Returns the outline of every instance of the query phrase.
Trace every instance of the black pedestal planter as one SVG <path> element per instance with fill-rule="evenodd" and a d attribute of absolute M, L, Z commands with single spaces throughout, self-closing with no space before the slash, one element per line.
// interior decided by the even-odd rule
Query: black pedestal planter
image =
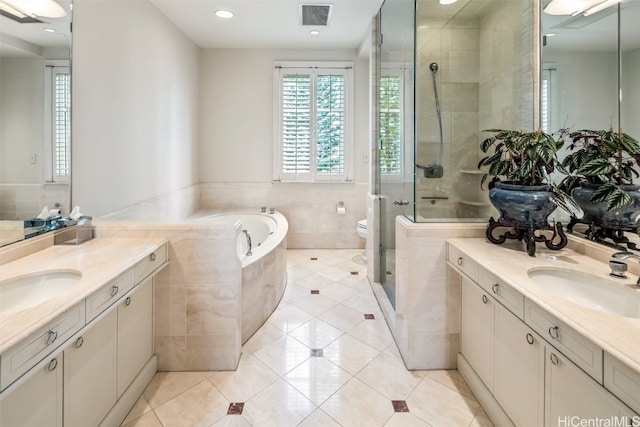
<path fill-rule="evenodd" d="M 556 250 L 566 247 L 567 239 L 560 223 L 549 225 L 547 218 L 555 210 L 556 206 L 552 200 L 554 196 L 548 185 L 532 186 L 524 186 L 498 182 L 489 192 L 490 201 L 500 214 L 498 220 L 490 218 L 486 233 L 487 240 L 495 244 L 504 243 L 506 239 L 526 240 L 527 252 L 530 256 L 535 256 L 536 242 L 544 242 L 549 249 Z M 552 237 L 548 238 L 543 234 L 536 236 L 535 232 L 539 230 L 553 231 Z M 509 230 L 495 237 L 493 232 L 498 228 L 506 228 Z"/>

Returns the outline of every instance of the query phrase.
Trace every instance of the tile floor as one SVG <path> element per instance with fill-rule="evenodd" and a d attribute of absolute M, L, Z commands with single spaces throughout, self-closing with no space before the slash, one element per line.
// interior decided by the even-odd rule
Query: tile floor
<path fill-rule="evenodd" d="M 359 258 L 360 250 L 314 250 L 288 250 L 288 285 L 284 296 L 277 309 L 261 329 L 244 345 L 238 370 L 226 372 L 158 372 L 121 426 L 125 427 L 232 426 L 345 426 L 349 427 L 404 426 L 492 426 L 487 417 L 457 371 L 406 371 L 366 277 L 365 265 Z"/>

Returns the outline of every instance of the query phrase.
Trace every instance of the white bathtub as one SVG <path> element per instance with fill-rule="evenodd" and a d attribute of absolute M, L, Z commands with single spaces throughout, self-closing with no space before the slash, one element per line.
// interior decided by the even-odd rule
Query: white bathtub
<path fill-rule="evenodd" d="M 286 262 L 286 240 L 288 229 L 288 223 L 284 215 L 276 211 L 272 214 L 260 212 L 260 209 L 213 213 L 209 212 L 199 212 L 194 216 L 197 220 L 217 225 L 237 227 L 236 252 L 242 263 L 242 318 L 241 322 L 242 336 L 242 343 L 246 342 L 262 325 L 274 311 L 283 295 L 287 283 Z M 252 240 L 251 255 L 247 255 L 248 249 L 248 241 L 243 230 L 247 230 Z"/>

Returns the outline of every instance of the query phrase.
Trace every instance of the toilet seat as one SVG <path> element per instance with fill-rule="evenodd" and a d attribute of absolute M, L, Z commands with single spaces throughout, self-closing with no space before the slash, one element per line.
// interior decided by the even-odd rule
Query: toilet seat
<path fill-rule="evenodd" d="M 362 219 L 357 222 L 357 227 L 356 231 L 360 237 L 365 238 L 367 237 L 367 221 L 366 219 Z"/>

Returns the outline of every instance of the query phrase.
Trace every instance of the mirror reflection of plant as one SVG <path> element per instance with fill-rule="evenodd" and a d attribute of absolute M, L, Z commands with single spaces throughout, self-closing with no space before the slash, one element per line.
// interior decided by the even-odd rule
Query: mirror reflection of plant
<path fill-rule="evenodd" d="M 640 176 L 637 169 L 640 158 L 640 145 L 637 140 L 620 131 L 606 130 L 579 130 L 569 134 L 571 143 L 568 147 L 570 154 L 566 156 L 560 166 L 561 170 L 567 175 L 559 185 L 562 190 L 569 193 L 583 182 L 599 185 L 590 198 L 592 203 L 606 202 L 607 210 L 613 210 L 633 203 L 633 199 L 625 189 L 621 186 L 633 184 L 633 179 Z"/>
<path fill-rule="evenodd" d="M 514 130 L 490 129 L 485 131 L 493 133 L 493 135 L 483 140 L 480 145 L 481 152 L 490 154 L 478 162 L 478 168 L 488 165 L 488 172 L 483 175 L 481 181 L 481 187 L 490 175 L 494 177 L 489 181 L 489 188 L 493 187 L 496 182 L 505 182 L 518 185 L 530 186 L 547 185 L 553 195 L 552 200 L 557 206 L 569 214 L 580 217 L 582 216 L 582 210 L 567 193 L 550 181 L 549 175 L 555 171 L 560 162 L 556 153 L 563 147 L 565 130 L 559 131 L 557 136 L 540 131 L 526 132 Z"/>

